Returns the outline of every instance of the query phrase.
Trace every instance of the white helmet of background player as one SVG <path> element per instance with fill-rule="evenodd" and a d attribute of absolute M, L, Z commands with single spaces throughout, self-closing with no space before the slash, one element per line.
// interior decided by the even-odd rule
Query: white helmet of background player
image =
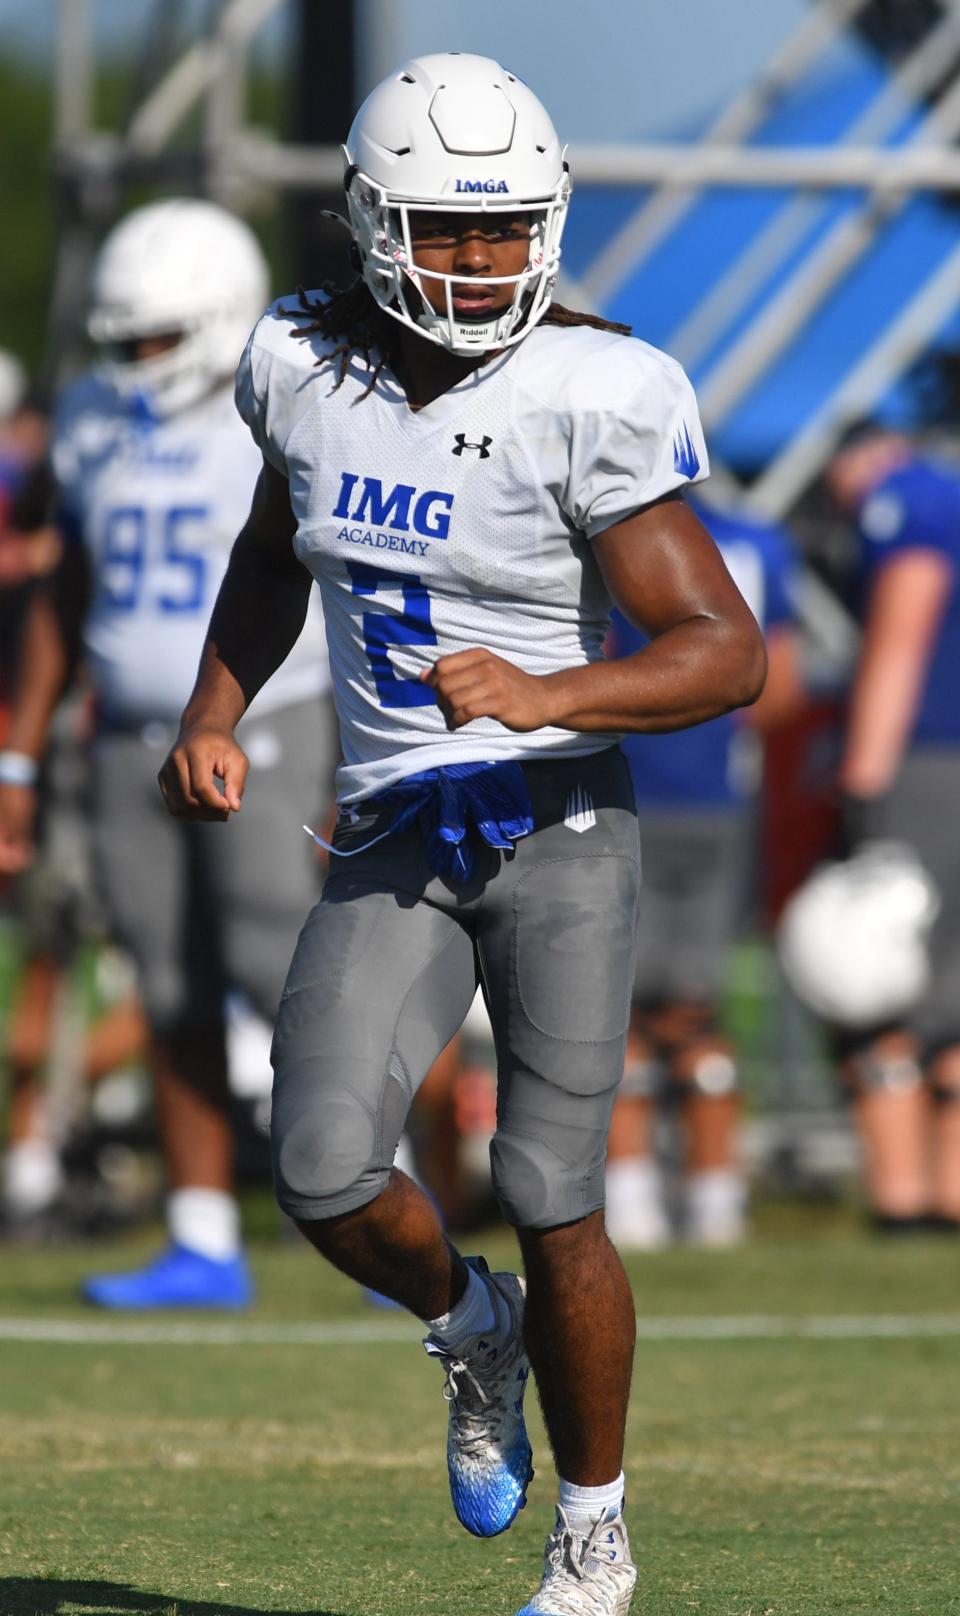
<path fill-rule="evenodd" d="M 119 222 L 103 242 L 93 269 L 87 327 L 91 340 L 103 351 L 98 373 L 125 396 L 144 395 L 153 414 L 171 415 L 187 407 L 233 376 L 249 333 L 268 301 L 268 270 L 260 247 L 247 225 L 217 205 L 200 199 L 169 199 L 141 207 Z M 151 358 L 137 359 L 132 350 L 137 339 L 178 334 L 176 345 Z"/>
<path fill-rule="evenodd" d="M 520 80 L 489 58 L 451 52 L 410 60 L 377 87 L 359 109 L 344 148 L 348 166 L 344 179 L 351 224 L 365 283 L 384 312 L 453 352 L 470 353 L 509 346 L 520 340 L 545 311 L 557 276 L 561 238 L 571 188 L 563 153 L 549 117 L 536 97 Z M 421 296 L 409 225 L 410 212 L 434 209 L 445 214 L 464 212 L 529 216 L 531 227 L 530 262 L 519 276 L 488 278 L 500 284 L 516 282 L 512 305 L 489 320 L 474 322 L 457 319 L 451 299 L 455 276 L 430 275 L 446 283 L 446 314 L 437 314 Z"/>
<path fill-rule="evenodd" d="M 915 1007 L 929 983 L 928 937 L 940 906 L 934 881 L 909 848 L 896 842 L 869 842 L 848 861 L 820 865 L 789 901 L 779 923 L 777 943 L 785 976 L 799 999 L 818 1014 L 838 1026 L 859 1030 L 897 1019 Z"/>

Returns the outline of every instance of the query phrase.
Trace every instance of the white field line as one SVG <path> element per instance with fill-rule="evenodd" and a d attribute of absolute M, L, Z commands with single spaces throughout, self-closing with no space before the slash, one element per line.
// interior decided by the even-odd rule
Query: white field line
<path fill-rule="evenodd" d="M 224 1322 L 217 1320 L 189 1321 L 0 1317 L 0 1341 L 28 1344 L 57 1343 L 69 1345 L 314 1346 L 382 1345 L 410 1341 L 422 1333 L 423 1326 L 410 1319 L 257 1323 L 253 1321 Z M 951 1338 L 960 1337 L 960 1314 L 868 1314 L 860 1315 L 769 1315 L 637 1317 L 638 1342 L 786 1340 L 827 1340 Z"/>

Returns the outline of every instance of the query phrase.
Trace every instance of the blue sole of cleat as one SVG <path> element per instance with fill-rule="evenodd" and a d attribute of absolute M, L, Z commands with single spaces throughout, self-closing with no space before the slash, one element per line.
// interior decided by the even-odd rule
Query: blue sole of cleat
<path fill-rule="evenodd" d="M 484 1531 L 468 1523 L 458 1513 L 457 1518 L 462 1526 L 473 1536 L 483 1539 L 490 1539 L 504 1533 L 512 1526 L 518 1515 L 527 1505 L 527 1499 L 526 1490 L 534 1478 L 535 1472 L 532 1465 L 525 1480 L 523 1494 L 515 1509 L 507 1521 L 494 1531 Z"/>

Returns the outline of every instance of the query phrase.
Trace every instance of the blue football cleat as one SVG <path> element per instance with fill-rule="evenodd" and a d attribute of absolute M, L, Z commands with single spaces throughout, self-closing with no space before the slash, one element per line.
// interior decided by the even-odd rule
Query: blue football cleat
<path fill-rule="evenodd" d="M 183 1246 L 173 1244 L 143 1269 L 126 1273 L 92 1276 L 82 1283 L 81 1292 L 83 1299 L 100 1307 L 116 1310 L 140 1310 L 174 1308 L 242 1309 L 249 1305 L 253 1297 L 253 1286 L 243 1254 L 220 1262 Z"/>
<path fill-rule="evenodd" d="M 505 1532 L 526 1502 L 526 1489 L 533 1475 L 531 1449 L 523 1419 L 523 1399 L 530 1368 L 523 1344 L 524 1282 L 511 1273 L 490 1274 L 482 1258 L 470 1258 L 467 1263 L 484 1277 L 499 1325 L 495 1337 L 475 1336 L 453 1355 L 436 1337 L 428 1336 L 424 1343 L 428 1355 L 439 1357 L 446 1372 L 444 1395 L 449 1405 L 447 1456 L 450 1491 L 457 1518 L 468 1531 L 483 1538 Z"/>

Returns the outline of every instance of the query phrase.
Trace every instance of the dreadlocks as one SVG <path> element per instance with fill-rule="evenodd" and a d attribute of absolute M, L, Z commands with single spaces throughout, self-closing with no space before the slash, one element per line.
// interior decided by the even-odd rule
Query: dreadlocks
<path fill-rule="evenodd" d="M 316 362 L 335 364 L 337 368 L 336 391 L 346 379 L 351 352 L 358 351 L 372 375 L 366 388 L 356 402 L 360 402 L 372 392 L 382 371 L 396 357 L 397 335 L 395 323 L 379 306 L 360 277 L 344 290 L 327 284 L 321 288 L 329 301 L 323 302 L 312 300 L 303 288 L 298 288 L 299 312 L 310 317 L 309 323 L 298 325 L 290 334 L 295 340 L 304 340 L 317 333 L 328 339 L 342 339 L 332 351 Z M 585 326 L 629 336 L 632 330 L 631 326 L 551 303 L 539 323 L 564 327 Z"/>

